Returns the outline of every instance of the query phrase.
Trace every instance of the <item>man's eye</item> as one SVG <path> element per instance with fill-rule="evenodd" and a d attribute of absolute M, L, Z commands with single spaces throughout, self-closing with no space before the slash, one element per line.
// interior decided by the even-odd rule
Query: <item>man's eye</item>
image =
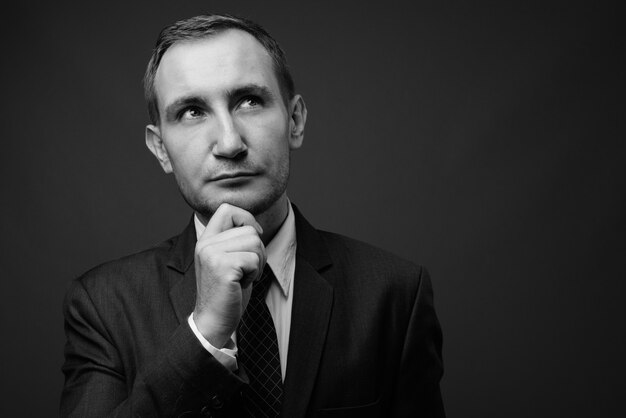
<path fill-rule="evenodd" d="M 182 112 L 180 116 L 181 118 L 186 120 L 195 119 L 202 117 L 203 113 L 201 109 L 194 107 L 190 108 L 188 108 Z"/>
<path fill-rule="evenodd" d="M 261 100 L 259 98 L 252 96 L 247 96 L 241 101 L 240 108 L 248 109 L 250 108 L 254 108 L 262 104 Z"/>

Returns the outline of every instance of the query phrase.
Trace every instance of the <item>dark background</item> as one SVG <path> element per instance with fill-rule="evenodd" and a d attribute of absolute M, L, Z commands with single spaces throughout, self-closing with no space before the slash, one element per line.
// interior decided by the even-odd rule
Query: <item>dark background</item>
<path fill-rule="evenodd" d="M 166 176 L 144 146 L 143 131 L 147 118 L 140 81 L 159 29 L 174 20 L 209 11 L 239 14 L 261 22 L 283 45 L 309 112 L 304 148 L 294 154 L 290 196 L 314 225 L 368 241 L 428 267 L 433 277 L 437 309 L 444 332 L 445 375 L 441 386 L 449 417 L 625 417 L 625 238 L 624 44 L 617 41 L 618 9 L 593 1 L 504 5 L 500 2 L 351 3 L 230 1 L 128 2 L 124 5 L 105 2 L 26 4 L 2 13 L 2 213 L 2 271 L 0 308 L 2 324 L 2 416 L 56 416 L 62 381 L 63 342 L 61 303 L 67 282 L 92 266 L 147 247 L 181 231 L 191 214 L 178 194 L 173 179 Z"/>

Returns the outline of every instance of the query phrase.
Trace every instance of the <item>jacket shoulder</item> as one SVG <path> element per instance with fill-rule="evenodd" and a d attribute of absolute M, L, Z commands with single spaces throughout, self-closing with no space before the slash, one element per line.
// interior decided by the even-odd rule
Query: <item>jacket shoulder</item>
<path fill-rule="evenodd" d="M 378 287 L 388 289 L 394 289 L 414 293 L 419 285 L 422 277 L 428 274 L 424 267 L 388 251 L 362 241 L 339 234 L 325 231 L 319 231 L 321 236 L 325 243 L 335 266 L 344 273 L 345 278 L 355 285 L 362 286 Z"/>
<path fill-rule="evenodd" d="M 73 285 L 81 284 L 88 291 L 96 291 L 106 289 L 112 290 L 119 286 L 128 287 L 140 287 L 144 285 L 146 280 L 153 282 L 163 275 L 160 272 L 167 268 L 167 262 L 171 256 L 171 252 L 180 236 L 175 236 L 145 250 L 100 264 L 87 271 L 75 279 Z"/>
<path fill-rule="evenodd" d="M 325 231 L 318 231 L 327 245 L 332 258 L 348 259 L 353 263 L 362 264 L 367 266 L 384 264 L 399 270 L 405 270 L 411 272 L 419 271 L 424 268 L 420 265 L 399 256 L 391 252 L 362 241 L 336 233 Z"/>

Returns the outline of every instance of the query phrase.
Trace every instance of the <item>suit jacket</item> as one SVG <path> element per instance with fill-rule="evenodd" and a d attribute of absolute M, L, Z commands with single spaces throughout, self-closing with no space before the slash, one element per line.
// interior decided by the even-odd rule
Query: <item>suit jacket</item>
<path fill-rule="evenodd" d="M 442 336 L 433 306 L 431 284 L 425 269 L 369 245 L 336 234 L 315 230 L 295 208 L 297 251 L 290 338 L 281 417 L 444 417 L 439 383 L 443 372 L 441 354 Z M 196 235 L 192 220 L 182 234 L 146 251 L 98 266 L 71 283 L 64 304 L 66 341 L 63 371 L 66 379 L 61 401 L 61 415 L 77 417 L 238 416 L 242 388 L 248 381 L 243 368 L 234 373 L 226 369 L 202 347 L 186 321 L 194 307 L 196 287 L 193 264 Z"/>

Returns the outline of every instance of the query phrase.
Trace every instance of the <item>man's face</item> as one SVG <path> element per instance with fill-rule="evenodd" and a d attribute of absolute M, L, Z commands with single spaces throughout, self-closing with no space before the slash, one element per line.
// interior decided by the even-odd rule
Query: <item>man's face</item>
<path fill-rule="evenodd" d="M 163 56 L 155 77 L 155 86 L 160 116 L 159 126 L 149 125 L 146 130 L 146 142 L 167 173 L 173 172 L 181 192 L 187 202 L 195 210 L 208 219 L 222 203 L 229 203 L 247 210 L 256 215 L 270 209 L 285 192 L 289 173 L 289 150 L 299 148 L 302 142 L 306 111 L 301 96 L 295 96 L 288 104 L 284 102 L 270 55 L 254 37 L 241 30 L 228 30 L 204 39 L 175 43 Z"/>

